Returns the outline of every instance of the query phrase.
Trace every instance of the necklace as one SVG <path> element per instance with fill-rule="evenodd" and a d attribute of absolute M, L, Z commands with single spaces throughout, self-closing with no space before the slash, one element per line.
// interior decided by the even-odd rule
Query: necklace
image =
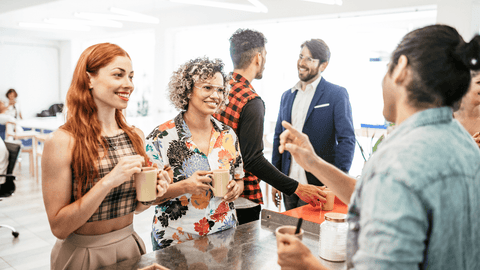
<path fill-rule="evenodd" d="M 115 144 L 114 140 L 108 137 L 105 137 L 109 145 L 109 149 L 116 150 L 117 148 L 116 144 Z"/>

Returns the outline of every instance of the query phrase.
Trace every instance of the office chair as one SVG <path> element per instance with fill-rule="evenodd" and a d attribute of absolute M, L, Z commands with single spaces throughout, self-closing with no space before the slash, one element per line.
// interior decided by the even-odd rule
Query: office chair
<path fill-rule="evenodd" d="M 12 174 L 14 169 L 20 152 L 21 146 L 20 144 L 9 142 L 5 142 L 6 147 L 9 153 L 8 163 L 7 170 L 6 174 L 0 174 L 0 177 L 7 177 L 4 183 L 0 185 L 0 197 L 8 197 L 12 196 L 16 188 L 14 181 L 16 178 L 16 176 Z M 0 224 L 0 228 L 4 227 L 8 228 L 12 230 L 12 234 L 15 238 L 18 237 L 19 233 L 14 227 L 7 225 Z"/>
<path fill-rule="evenodd" d="M 0 124 L 0 136 L 4 141 L 5 139 L 6 125 L 4 124 Z"/>
<path fill-rule="evenodd" d="M 7 141 L 12 140 L 10 139 L 16 140 L 20 140 L 22 144 L 23 148 L 22 147 L 22 152 L 29 154 L 29 170 L 31 175 L 35 177 L 35 154 L 34 150 L 35 150 L 33 145 L 34 137 L 40 133 L 34 130 L 22 130 L 21 128 L 17 128 L 17 124 L 14 122 L 6 122 L 6 127 L 5 136 Z"/>

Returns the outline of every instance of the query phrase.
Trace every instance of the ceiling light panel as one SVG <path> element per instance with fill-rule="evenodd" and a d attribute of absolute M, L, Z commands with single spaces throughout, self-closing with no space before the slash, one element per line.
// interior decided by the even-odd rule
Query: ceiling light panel
<path fill-rule="evenodd" d="M 304 1 L 317 3 L 324 4 L 333 5 L 337 5 L 341 6 L 343 3 L 343 1 L 341 0 L 302 0 Z"/>
<path fill-rule="evenodd" d="M 78 12 L 74 13 L 75 17 L 84 19 L 93 20 L 105 20 L 126 21 L 144 23 L 155 24 L 159 24 L 160 20 L 156 17 L 134 12 L 112 7 L 110 11 L 117 14 L 105 13 Z"/>
<path fill-rule="evenodd" d="M 45 29 L 58 30 L 79 31 L 89 31 L 91 28 L 89 26 L 83 25 L 76 25 L 60 24 L 40 23 L 23 22 L 19 22 L 19 26 L 23 28 Z"/>
<path fill-rule="evenodd" d="M 100 19 L 90 20 L 70 19 L 58 18 L 48 18 L 43 21 L 47 23 L 58 24 L 79 25 L 98 26 L 116 28 L 122 28 L 123 26 L 124 25 L 120 22 L 111 20 Z"/>
<path fill-rule="evenodd" d="M 263 13 L 268 13 L 268 8 L 258 0 L 248 0 L 252 5 L 237 4 L 233 3 L 226 3 L 217 1 L 203 0 L 168 0 L 171 2 L 203 6 L 219 8 L 230 9 L 250 12 Z"/>

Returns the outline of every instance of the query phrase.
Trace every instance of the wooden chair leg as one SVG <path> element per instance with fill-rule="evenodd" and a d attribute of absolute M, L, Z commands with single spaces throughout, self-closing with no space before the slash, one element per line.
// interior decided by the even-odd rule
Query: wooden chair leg
<path fill-rule="evenodd" d="M 31 176 L 34 176 L 35 174 L 35 163 L 34 165 L 35 160 L 33 154 L 34 153 L 29 153 L 29 157 L 30 163 L 29 168 Z"/>
<path fill-rule="evenodd" d="M 36 162 L 35 171 L 35 175 L 37 183 L 39 182 L 39 166 L 38 157 L 35 157 Z"/>

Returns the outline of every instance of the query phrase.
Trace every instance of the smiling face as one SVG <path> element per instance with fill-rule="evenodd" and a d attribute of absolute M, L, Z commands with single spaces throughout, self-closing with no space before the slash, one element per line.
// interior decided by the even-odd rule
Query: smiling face
<path fill-rule="evenodd" d="M 217 72 L 213 77 L 206 80 L 198 81 L 194 84 L 193 90 L 190 98 L 188 107 L 187 112 L 199 114 L 206 116 L 213 115 L 217 110 L 220 104 L 223 97 L 223 92 L 225 91 L 223 78 L 221 73 Z"/>
<path fill-rule="evenodd" d="M 328 62 L 323 62 L 325 63 L 319 64 L 319 59 L 313 59 L 312 55 L 307 46 L 303 46 L 300 53 L 299 58 L 297 62 L 298 75 L 300 80 L 304 82 L 310 83 L 316 80 L 321 73 L 327 66 Z"/>
<path fill-rule="evenodd" d="M 127 106 L 129 98 L 134 89 L 133 82 L 133 72 L 130 58 L 123 56 L 116 56 L 109 64 L 104 67 L 99 69 L 97 75 L 87 73 L 90 79 L 89 88 L 91 89 L 93 97 L 98 109 L 104 108 L 125 109 Z"/>

